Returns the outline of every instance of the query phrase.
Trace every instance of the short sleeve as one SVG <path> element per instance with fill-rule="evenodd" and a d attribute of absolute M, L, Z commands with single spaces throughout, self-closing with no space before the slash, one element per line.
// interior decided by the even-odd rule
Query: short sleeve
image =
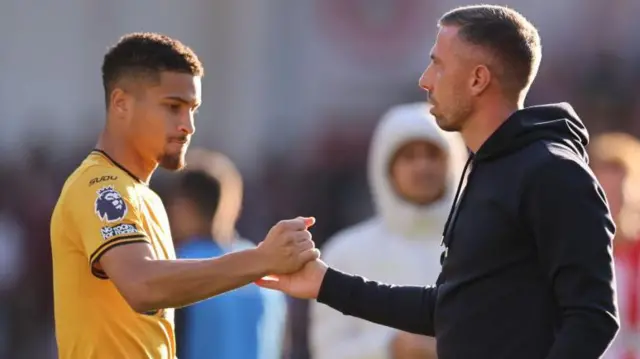
<path fill-rule="evenodd" d="M 121 245 L 140 242 L 150 242 L 144 229 L 139 207 L 139 201 L 136 193 L 135 182 L 118 174 L 101 173 L 97 175 L 89 172 L 85 175 L 80 177 L 76 182 L 73 189 L 67 198 L 66 208 L 76 228 L 93 274 L 99 278 L 105 279 L 109 277 L 100 269 L 99 262 L 102 255 L 112 248 Z"/>

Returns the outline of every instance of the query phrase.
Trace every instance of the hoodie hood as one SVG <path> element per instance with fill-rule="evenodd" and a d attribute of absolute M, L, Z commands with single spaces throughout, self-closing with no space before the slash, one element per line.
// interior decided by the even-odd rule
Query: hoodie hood
<path fill-rule="evenodd" d="M 587 162 L 588 158 L 586 147 L 589 141 L 589 135 L 585 126 L 579 118 L 572 106 L 567 103 L 553 104 L 527 107 L 512 114 L 480 148 L 473 158 L 477 161 L 487 161 L 507 155 L 538 140 L 545 140 L 551 142 L 558 142 L 567 146 Z"/>
<path fill-rule="evenodd" d="M 368 175 L 374 203 L 378 214 L 386 225 L 391 231 L 407 237 L 423 238 L 432 237 L 427 235 L 433 233 L 440 233 L 445 222 L 452 202 L 457 182 L 468 154 L 460 136 L 456 133 L 448 133 L 441 130 L 437 125 L 434 118 L 429 112 L 429 104 L 422 103 L 405 104 L 393 107 L 388 112 L 384 114 L 374 132 L 370 148 Z M 415 140 L 425 140 L 438 146 L 446 153 L 449 159 L 449 168 L 444 196 L 439 200 L 430 204 L 422 206 L 411 203 L 398 196 L 392 184 L 389 171 L 391 161 L 398 150 L 405 144 Z"/>
<path fill-rule="evenodd" d="M 238 169 L 229 157 L 219 152 L 215 152 L 200 148 L 192 148 L 187 155 L 187 170 L 199 170 L 207 173 L 218 181 L 220 185 L 220 197 L 218 207 L 216 211 L 212 226 L 212 233 L 214 238 L 222 244 L 231 243 L 237 238 L 236 227 L 236 223 L 240 214 L 243 197 L 243 182 L 242 177 Z"/>

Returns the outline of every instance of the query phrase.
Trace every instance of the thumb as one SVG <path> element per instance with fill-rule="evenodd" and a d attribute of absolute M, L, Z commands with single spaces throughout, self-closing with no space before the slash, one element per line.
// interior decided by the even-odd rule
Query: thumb
<path fill-rule="evenodd" d="M 282 283 L 278 277 L 272 276 L 268 276 L 262 278 L 255 281 L 255 284 L 261 287 L 268 289 L 281 290 L 282 288 Z"/>
<path fill-rule="evenodd" d="M 304 219 L 305 225 L 307 229 L 314 225 L 316 221 L 315 217 L 305 217 Z"/>

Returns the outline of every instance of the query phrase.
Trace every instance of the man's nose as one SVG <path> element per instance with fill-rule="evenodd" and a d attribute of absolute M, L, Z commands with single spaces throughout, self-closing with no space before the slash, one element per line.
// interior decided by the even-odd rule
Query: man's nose
<path fill-rule="evenodd" d="M 428 79 L 428 69 L 427 68 L 422 74 L 419 79 L 419 87 L 427 91 L 431 91 L 431 85 Z"/>

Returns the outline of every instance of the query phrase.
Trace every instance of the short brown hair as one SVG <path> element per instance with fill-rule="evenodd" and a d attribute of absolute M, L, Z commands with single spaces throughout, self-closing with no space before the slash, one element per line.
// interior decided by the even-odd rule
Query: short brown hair
<path fill-rule="evenodd" d="M 463 41 L 486 49 L 499 63 L 499 68 L 491 70 L 496 71 L 503 85 L 506 89 L 519 92 L 528 89 L 536 76 L 541 59 L 541 42 L 537 29 L 523 15 L 512 9 L 503 6 L 491 5 L 474 5 L 456 8 L 443 15 L 439 22 L 440 26 L 458 26 L 458 35 Z"/>
<path fill-rule="evenodd" d="M 125 35 L 105 54 L 102 66 L 102 77 L 106 100 L 108 105 L 110 95 L 118 81 L 125 77 L 145 76 L 147 78 L 157 79 L 161 71 L 168 71 L 186 73 L 196 76 L 204 76 L 203 66 L 194 52 L 188 47 L 179 41 L 162 34 L 147 32 L 138 32 Z"/>

